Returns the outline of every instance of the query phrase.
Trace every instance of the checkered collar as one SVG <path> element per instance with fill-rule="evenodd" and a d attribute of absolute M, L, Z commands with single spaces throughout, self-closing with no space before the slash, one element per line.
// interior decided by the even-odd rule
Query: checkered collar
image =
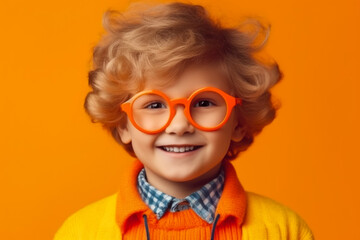
<path fill-rule="evenodd" d="M 186 197 L 183 199 L 179 199 L 164 193 L 154 187 L 147 182 L 145 169 L 143 168 L 138 175 L 137 182 L 137 187 L 142 199 L 146 204 L 156 215 L 159 220 L 166 212 L 168 209 L 171 212 L 175 212 L 191 208 L 195 211 L 197 215 L 210 224 L 214 221 L 216 208 L 222 193 L 224 184 L 225 175 L 222 167 L 220 173 L 216 178 L 215 178 L 203 186 L 202 188 Z"/>

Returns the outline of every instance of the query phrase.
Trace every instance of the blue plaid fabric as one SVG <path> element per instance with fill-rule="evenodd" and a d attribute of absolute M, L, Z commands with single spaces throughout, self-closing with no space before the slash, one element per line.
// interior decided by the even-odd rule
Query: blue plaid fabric
<path fill-rule="evenodd" d="M 191 207 L 197 214 L 200 217 L 207 222 L 210 223 L 214 222 L 216 208 L 222 193 L 224 184 L 225 174 L 223 169 L 221 169 L 220 174 L 214 179 L 208 183 L 203 186 L 202 188 L 186 197 L 183 199 L 179 199 L 171 196 L 164 193 L 152 186 L 147 182 L 146 177 L 145 169 L 142 169 L 138 176 L 138 190 L 140 194 L 142 199 L 156 215 L 158 220 L 164 215 L 167 210 L 170 210 L 170 212 L 175 212 L 188 209 Z"/>

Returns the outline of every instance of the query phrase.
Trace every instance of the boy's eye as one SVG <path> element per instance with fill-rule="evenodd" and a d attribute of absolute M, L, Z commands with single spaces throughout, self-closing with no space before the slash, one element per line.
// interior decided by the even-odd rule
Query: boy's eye
<path fill-rule="evenodd" d="M 166 108 L 166 105 L 160 102 L 153 102 L 148 104 L 144 107 L 146 108 L 149 109 L 155 109 Z"/>
<path fill-rule="evenodd" d="M 201 100 L 197 101 L 194 105 L 194 107 L 208 107 L 215 106 L 216 104 L 210 100 Z"/>

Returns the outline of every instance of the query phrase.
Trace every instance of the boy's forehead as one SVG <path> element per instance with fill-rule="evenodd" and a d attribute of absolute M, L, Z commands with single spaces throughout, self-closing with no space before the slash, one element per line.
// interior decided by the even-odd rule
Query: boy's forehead
<path fill-rule="evenodd" d="M 158 90 L 169 88 L 175 85 L 181 84 L 181 82 L 185 82 L 196 85 L 199 82 L 205 84 L 207 83 L 212 86 L 216 85 L 223 86 L 225 82 L 228 86 L 231 83 L 228 80 L 227 74 L 221 66 L 213 64 L 205 64 L 201 65 L 193 65 L 189 66 L 181 71 L 170 71 L 164 74 L 165 73 L 150 72 L 146 74 L 143 81 L 143 85 L 141 90 L 148 89 L 160 89 Z M 231 86 L 227 87 L 231 88 Z M 188 87 L 191 88 L 191 86 Z"/>

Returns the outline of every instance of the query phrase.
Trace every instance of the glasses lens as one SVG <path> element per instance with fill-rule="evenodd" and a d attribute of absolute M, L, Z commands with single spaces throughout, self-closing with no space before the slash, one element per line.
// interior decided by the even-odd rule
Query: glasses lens
<path fill-rule="evenodd" d="M 146 94 L 139 97 L 133 102 L 132 109 L 134 121 L 143 129 L 149 131 L 155 131 L 161 129 L 165 125 L 169 118 L 170 114 L 170 110 L 167 101 L 162 97 L 156 94 Z"/>
<path fill-rule="evenodd" d="M 224 119 L 226 115 L 227 111 L 227 107 L 225 99 L 218 93 L 211 91 L 204 91 L 206 92 L 201 92 L 194 97 L 190 105 L 190 114 L 193 120 L 199 125 L 206 128 L 210 128 L 215 127 L 221 123 Z"/>

